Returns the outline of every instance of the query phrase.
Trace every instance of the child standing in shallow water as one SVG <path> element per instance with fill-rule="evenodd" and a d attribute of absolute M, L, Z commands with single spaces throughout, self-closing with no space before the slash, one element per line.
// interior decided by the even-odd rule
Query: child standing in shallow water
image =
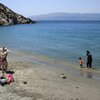
<path fill-rule="evenodd" d="M 81 57 L 79 57 L 79 62 L 81 68 L 83 65 L 83 61 Z"/>

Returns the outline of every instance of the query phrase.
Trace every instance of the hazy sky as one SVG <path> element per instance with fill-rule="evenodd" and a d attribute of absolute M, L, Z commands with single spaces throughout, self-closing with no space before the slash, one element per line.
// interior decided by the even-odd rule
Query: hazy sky
<path fill-rule="evenodd" d="M 2 3 L 7 6 L 14 11 L 25 16 L 37 15 L 49 13 L 55 12 L 59 12 L 74 13 L 100 13 L 100 0 L 0 0 L 0 3 Z"/>

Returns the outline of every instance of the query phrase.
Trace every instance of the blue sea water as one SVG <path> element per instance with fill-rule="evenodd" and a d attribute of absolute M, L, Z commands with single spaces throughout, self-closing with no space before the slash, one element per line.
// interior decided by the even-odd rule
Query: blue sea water
<path fill-rule="evenodd" d="M 84 60 L 85 63 L 86 57 L 86 50 L 90 50 L 91 53 L 93 57 L 93 66 L 95 67 L 99 67 L 100 69 L 100 21 L 40 21 L 35 24 L 28 24 L 18 25 L 6 26 L 0 27 L 0 47 L 5 46 L 9 48 L 13 48 L 17 50 L 22 50 L 26 52 L 28 52 L 45 55 L 49 57 L 54 57 L 52 58 L 56 59 L 73 62 L 77 62 L 79 57 L 81 56 Z"/>

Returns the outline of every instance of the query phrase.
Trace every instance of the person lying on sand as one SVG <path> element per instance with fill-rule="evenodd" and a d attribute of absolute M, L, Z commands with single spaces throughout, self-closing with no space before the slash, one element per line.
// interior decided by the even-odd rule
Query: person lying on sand
<path fill-rule="evenodd" d="M 4 74 L 0 76 L 0 84 L 3 86 L 7 84 L 10 84 L 14 82 L 14 78 L 13 74 L 6 74 L 2 73 Z"/>

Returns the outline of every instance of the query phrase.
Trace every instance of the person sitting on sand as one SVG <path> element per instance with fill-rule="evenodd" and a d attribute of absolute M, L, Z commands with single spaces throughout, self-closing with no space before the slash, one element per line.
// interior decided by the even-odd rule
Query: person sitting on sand
<path fill-rule="evenodd" d="M 5 84 L 10 84 L 14 82 L 14 78 L 13 74 L 5 74 L 3 73 L 0 77 L 0 83 L 3 87 Z"/>
<path fill-rule="evenodd" d="M 81 68 L 83 65 L 83 61 L 81 57 L 79 57 L 79 62 Z"/>

